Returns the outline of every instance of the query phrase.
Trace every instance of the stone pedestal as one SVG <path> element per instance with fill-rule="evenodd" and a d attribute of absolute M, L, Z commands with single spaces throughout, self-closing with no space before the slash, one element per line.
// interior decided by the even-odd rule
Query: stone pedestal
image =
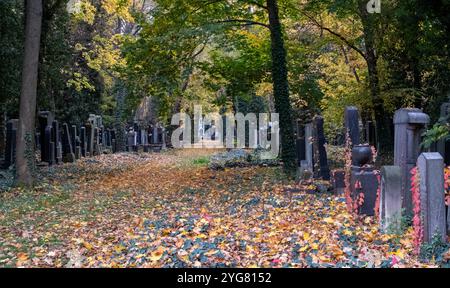
<path fill-rule="evenodd" d="M 419 109 L 411 108 L 398 109 L 394 115 L 395 133 L 394 156 L 394 165 L 400 167 L 402 172 L 402 206 L 407 214 L 408 215 L 412 215 L 412 204 L 410 172 L 413 167 L 415 167 L 417 159 L 420 153 L 421 136 L 424 129 L 430 120 L 428 115 L 424 113 Z"/>
<path fill-rule="evenodd" d="M 350 182 L 352 194 L 353 201 L 357 201 L 360 193 L 364 193 L 364 201 L 362 205 L 358 208 L 358 214 L 362 215 L 373 216 L 376 202 L 378 186 L 378 181 L 377 174 L 372 167 L 360 167 L 352 166 L 351 173 L 351 178 Z M 361 185 L 361 189 L 356 189 L 355 187 L 358 180 Z"/>
<path fill-rule="evenodd" d="M 379 211 L 380 215 L 379 215 L 381 230 L 386 233 L 399 233 L 401 228 L 402 200 L 401 190 L 402 180 L 402 172 L 400 166 L 383 166 L 381 170 L 380 205 Z"/>

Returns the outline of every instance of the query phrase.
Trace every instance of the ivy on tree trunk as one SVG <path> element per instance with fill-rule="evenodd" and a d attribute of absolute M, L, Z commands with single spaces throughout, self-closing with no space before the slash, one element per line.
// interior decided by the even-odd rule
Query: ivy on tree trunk
<path fill-rule="evenodd" d="M 267 0 L 267 8 L 269 16 L 269 22 L 271 38 L 272 68 L 273 87 L 275 102 L 275 109 L 279 114 L 281 138 L 281 158 L 284 164 L 284 170 L 290 174 L 295 173 L 297 167 L 296 162 L 296 153 L 291 106 L 289 96 L 289 90 L 288 75 L 286 59 L 286 52 L 279 15 L 277 0 Z"/>

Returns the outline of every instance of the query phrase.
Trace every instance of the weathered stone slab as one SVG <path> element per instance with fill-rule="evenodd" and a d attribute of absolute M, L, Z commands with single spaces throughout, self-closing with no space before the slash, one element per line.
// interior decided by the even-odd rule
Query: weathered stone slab
<path fill-rule="evenodd" d="M 71 137 L 68 124 L 67 123 L 63 123 L 62 143 L 63 159 L 64 162 L 75 162 L 75 154 L 72 146 Z"/>
<path fill-rule="evenodd" d="M 381 230 L 386 233 L 399 233 L 401 228 L 402 200 L 401 189 L 402 181 L 402 172 L 400 166 L 383 166 L 381 170 L 381 180 L 379 217 L 380 219 Z"/>
<path fill-rule="evenodd" d="M 423 230 L 423 239 L 424 243 L 430 243 L 434 235 L 438 235 L 444 243 L 446 240 L 446 228 L 445 201 L 444 178 L 444 166 L 443 157 L 438 153 L 422 153 L 417 160 L 417 164 L 420 182 L 420 207 Z"/>

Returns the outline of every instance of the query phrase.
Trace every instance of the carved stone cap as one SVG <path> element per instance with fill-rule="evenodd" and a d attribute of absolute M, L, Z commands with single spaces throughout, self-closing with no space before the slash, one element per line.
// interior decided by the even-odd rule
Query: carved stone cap
<path fill-rule="evenodd" d="M 421 109 L 413 108 L 403 108 L 396 111 L 394 117 L 394 124 L 422 124 L 424 125 L 429 123 L 430 122 L 430 118 L 427 114 L 423 113 Z"/>

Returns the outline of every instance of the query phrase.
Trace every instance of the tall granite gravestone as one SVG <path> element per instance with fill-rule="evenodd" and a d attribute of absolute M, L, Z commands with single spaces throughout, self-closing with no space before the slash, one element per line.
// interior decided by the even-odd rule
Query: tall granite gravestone
<path fill-rule="evenodd" d="M 381 170 L 381 180 L 379 216 L 381 228 L 382 231 L 386 233 L 399 233 L 401 228 L 402 200 L 401 189 L 402 181 L 402 172 L 400 166 L 383 166 Z"/>
<path fill-rule="evenodd" d="M 46 135 L 46 129 L 48 126 L 52 126 L 52 123 L 54 119 L 54 115 L 52 112 L 48 111 L 40 111 L 39 114 L 38 120 L 39 124 L 40 135 L 39 139 L 41 151 L 41 161 L 49 163 L 50 157 L 48 153 L 49 149 L 49 147 L 44 145 L 46 141 L 45 139 Z M 48 146 L 50 141 L 47 141 L 47 144 Z"/>
<path fill-rule="evenodd" d="M 351 106 L 349 106 L 345 108 L 344 115 L 344 121 L 346 132 L 349 136 L 352 145 L 356 145 L 360 144 L 360 140 L 359 121 L 359 113 L 357 107 Z"/>
<path fill-rule="evenodd" d="M 86 157 L 87 147 L 87 142 L 86 129 L 83 125 L 80 129 L 80 139 L 81 153 L 82 157 Z"/>
<path fill-rule="evenodd" d="M 325 180 L 330 180 L 330 170 L 328 164 L 327 154 L 325 146 L 326 145 L 326 141 L 324 133 L 324 118 L 321 116 L 315 116 L 313 120 L 314 128 L 314 143 L 315 147 L 314 149 L 317 153 L 317 158 L 315 158 L 317 162 L 318 172 L 316 175 Z"/>
<path fill-rule="evenodd" d="M 370 121 L 366 121 L 364 129 L 365 131 L 365 142 L 370 144 L 372 146 L 377 147 L 376 130 L 376 128 L 374 122 Z"/>
<path fill-rule="evenodd" d="M 159 141 L 159 130 L 157 126 L 158 125 L 154 125 L 153 127 L 152 136 L 153 143 L 151 144 L 157 144 L 161 143 Z"/>
<path fill-rule="evenodd" d="M 313 124 L 311 123 L 303 124 L 299 122 L 297 124 L 297 139 L 296 144 L 297 146 L 298 164 L 302 169 L 300 170 L 309 171 L 311 174 L 313 171 L 313 141 L 312 143 L 313 137 Z"/>
<path fill-rule="evenodd" d="M 71 142 L 74 154 L 75 154 L 75 159 L 80 159 L 82 154 L 81 152 L 80 139 L 78 134 L 77 127 L 76 125 L 72 125 L 71 128 Z"/>
<path fill-rule="evenodd" d="M 53 132 L 53 127 L 48 125 L 45 129 L 44 135 L 44 142 L 42 146 L 45 147 L 46 151 L 45 151 L 47 159 L 43 162 L 49 163 L 47 164 L 52 165 L 56 164 L 55 153 L 55 145 L 53 141 L 52 142 Z"/>
<path fill-rule="evenodd" d="M 445 201 L 444 178 L 444 164 L 442 156 L 438 153 L 422 153 L 417 160 L 417 165 L 420 182 L 420 209 L 423 231 L 423 239 L 424 243 L 430 243 L 434 235 L 438 235 L 443 242 L 445 242 L 447 233 L 446 228 Z"/>
<path fill-rule="evenodd" d="M 88 154 L 90 158 L 91 157 L 94 155 L 95 134 L 96 120 L 96 115 L 92 114 L 89 117 L 87 122 L 85 126 L 86 130 L 86 134 L 87 138 L 86 137 L 87 143 L 87 156 Z"/>
<path fill-rule="evenodd" d="M 299 121 L 297 121 L 297 132 L 296 143 L 297 153 L 298 163 L 298 167 L 301 167 L 301 163 L 306 160 L 306 153 L 305 148 L 306 150 L 305 141 L 305 125 L 303 124 Z"/>
<path fill-rule="evenodd" d="M 75 162 L 75 155 L 72 144 L 71 137 L 68 124 L 67 123 L 63 123 L 62 143 L 63 161 L 66 162 Z"/>
<path fill-rule="evenodd" d="M 18 125 L 18 120 L 16 119 L 12 119 L 7 122 L 6 127 L 6 142 L 5 157 L 4 168 L 8 168 L 9 167 L 15 163 L 16 147 L 16 140 Z"/>
<path fill-rule="evenodd" d="M 421 111 L 420 109 L 410 108 L 404 108 L 396 111 L 394 116 L 395 132 L 394 157 L 394 166 L 400 166 L 402 171 L 402 207 L 404 208 L 407 215 L 412 215 L 412 204 L 410 171 L 415 165 L 420 152 L 421 135 L 424 129 L 430 120 L 429 116 Z"/>
<path fill-rule="evenodd" d="M 54 153 L 56 161 L 56 164 L 58 164 L 62 163 L 62 152 L 61 133 L 59 123 L 56 119 L 52 123 L 52 142 L 54 143 L 55 151 Z"/>

